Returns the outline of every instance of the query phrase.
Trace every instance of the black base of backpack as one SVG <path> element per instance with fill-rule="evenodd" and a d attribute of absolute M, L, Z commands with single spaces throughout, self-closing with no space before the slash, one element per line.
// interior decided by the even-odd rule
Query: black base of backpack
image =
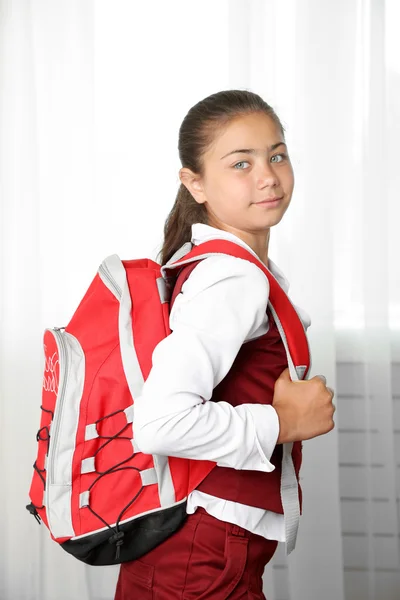
<path fill-rule="evenodd" d="M 83 562 L 94 566 L 113 565 L 138 559 L 157 546 L 180 529 L 187 517 L 186 508 L 186 501 L 178 505 L 152 513 L 118 525 L 118 531 L 112 530 L 112 536 L 109 529 L 75 540 L 70 540 L 60 544 L 64 550 Z"/>

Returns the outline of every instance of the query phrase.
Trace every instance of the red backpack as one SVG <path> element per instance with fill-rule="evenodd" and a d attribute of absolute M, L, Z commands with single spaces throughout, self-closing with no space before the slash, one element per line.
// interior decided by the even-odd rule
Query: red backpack
<path fill-rule="evenodd" d="M 44 333 L 44 368 L 40 428 L 37 434 L 38 450 L 29 494 L 31 502 L 26 509 L 48 527 L 52 539 L 68 552 L 83 562 L 93 565 L 116 564 L 140 558 L 175 532 L 185 522 L 187 497 L 216 466 L 215 462 L 145 454 L 140 451 L 133 436 L 134 404 L 151 369 L 152 353 L 159 342 L 171 333 L 169 326 L 170 309 L 186 278 L 199 261 L 216 253 L 224 253 L 251 261 L 262 269 L 270 283 L 269 303 L 285 344 L 292 379 L 305 379 L 311 365 L 309 346 L 303 325 L 291 302 L 274 277 L 255 256 L 234 242 L 214 239 L 193 248 L 191 243 L 185 244 L 164 267 L 149 259 L 121 260 L 114 254 L 104 260 L 67 327 L 47 328 Z M 191 263 L 179 276 L 179 268 Z"/>

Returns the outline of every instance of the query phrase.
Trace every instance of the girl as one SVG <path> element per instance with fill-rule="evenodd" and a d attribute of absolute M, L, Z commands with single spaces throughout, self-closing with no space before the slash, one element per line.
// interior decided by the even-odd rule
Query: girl
<path fill-rule="evenodd" d="M 297 478 L 301 463 L 301 441 L 326 433 L 333 428 L 333 392 L 322 375 L 300 383 L 290 381 L 286 352 L 268 305 L 269 283 L 261 270 L 249 261 L 226 255 L 207 257 L 193 269 L 177 294 L 170 313 L 171 334 L 158 345 L 153 354 L 152 368 L 141 395 L 135 401 L 135 438 L 141 450 L 146 453 L 215 461 L 218 465 L 189 496 L 186 509 L 188 516 L 182 527 L 165 541 L 141 558 L 121 565 L 115 600 L 148 600 L 263 599 L 262 577 L 265 566 L 273 557 L 279 541 L 285 541 L 284 515 L 279 490 L 283 442 L 297 442 L 293 457 Z M 192 107 L 184 119 L 179 131 L 180 189 L 165 226 L 165 238 L 160 262 L 164 266 L 186 241 L 196 245 L 211 239 L 227 239 L 242 245 L 266 265 L 287 294 L 289 282 L 268 255 L 270 228 L 280 222 L 290 203 L 294 185 L 294 178 L 281 123 L 272 108 L 258 95 L 248 91 L 230 90 L 213 94 Z M 310 318 L 304 311 L 297 309 L 305 328 L 311 324 Z"/>

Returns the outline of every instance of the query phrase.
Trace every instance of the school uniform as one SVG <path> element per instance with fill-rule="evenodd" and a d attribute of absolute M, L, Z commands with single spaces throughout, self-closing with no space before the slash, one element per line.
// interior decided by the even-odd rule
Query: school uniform
<path fill-rule="evenodd" d="M 121 566 L 115 600 L 147 599 L 166 600 L 181 598 L 185 600 L 262 598 L 262 575 L 279 542 L 285 542 L 285 528 L 280 492 L 282 445 L 276 445 L 279 432 L 279 421 L 272 402 L 275 381 L 287 366 L 286 351 L 268 305 L 268 281 L 259 268 L 248 261 L 227 255 L 211 256 L 198 264 L 183 284 L 170 313 L 171 334 L 159 343 L 153 353 L 152 368 L 143 388 L 142 395 L 135 400 L 135 436 L 142 452 L 213 461 L 218 465 L 188 497 L 186 509 L 188 516 L 181 528 L 161 544 L 141 558 Z M 255 254 L 249 246 L 235 235 L 198 222 L 192 226 L 192 243 L 196 245 L 212 239 L 225 239 L 236 242 Z M 268 259 L 268 268 L 287 294 L 289 287 L 287 279 L 272 260 Z M 294 442 L 292 456 L 297 479 L 301 465 L 301 442 Z M 312 323 L 305 311 L 294 306 L 305 328 Z M 298 484 L 300 510 L 302 506 L 301 488 Z"/>

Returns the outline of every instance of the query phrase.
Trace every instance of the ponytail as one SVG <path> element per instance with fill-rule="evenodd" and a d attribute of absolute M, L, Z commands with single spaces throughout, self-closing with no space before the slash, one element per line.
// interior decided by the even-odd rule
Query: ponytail
<path fill-rule="evenodd" d="M 172 209 L 165 223 L 164 230 L 164 241 L 162 249 L 160 253 L 161 257 L 161 266 L 165 265 L 177 250 L 186 242 L 191 242 L 191 228 L 194 223 L 203 223 L 207 224 L 207 212 L 204 204 L 200 204 L 196 202 L 184 184 L 181 183 Z"/>

